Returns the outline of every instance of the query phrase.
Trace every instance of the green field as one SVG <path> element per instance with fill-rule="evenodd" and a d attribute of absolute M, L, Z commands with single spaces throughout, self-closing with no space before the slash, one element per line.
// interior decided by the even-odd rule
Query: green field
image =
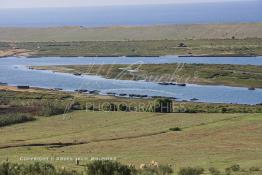
<path fill-rule="evenodd" d="M 242 168 L 248 168 L 252 166 L 257 166 L 261 168 L 262 144 L 261 140 L 262 134 L 261 130 L 262 124 L 262 114 L 167 114 L 145 113 L 99 112 L 93 112 L 78 111 L 69 114 L 45 118 L 42 117 L 33 122 L 1 128 L 0 153 L 0 159 L 4 160 L 7 158 L 13 162 L 25 163 L 18 160 L 21 156 L 30 157 L 60 157 L 116 157 L 118 161 L 128 164 L 131 163 L 138 166 L 142 163 L 146 163 L 154 160 L 164 164 L 175 164 L 176 168 L 188 166 L 200 166 L 206 168 L 213 166 L 222 169 L 233 164 L 240 164 Z M 81 167 L 75 166 L 74 161 L 54 161 L 53 163 L 59 167 L 64 166 L 81 170 Z M 174 127 L 180 127 L 183 131 L 177 132 L 168 130 Z M 83 161 L 79 163 L 85 164 L 89 161 Z M 39 145 L 43 144 L 45 146 L 36 146 Z"/>
<path fill-rule="evenodd" d="M 175 82 L 200 84 L 217 85 L 238 86 L 245 87 L 249 87 L 262 88 L 262 66 L 238 65 L 219 65 L 197 64 L 144 64 L 142 65 L 85 65 L 63 66 L 46 66 L 32 67 L 35 69 L 39 69 L 50 70 L 58 72 L 87 74 L 103 76 L 103 77 L 111 79 L 117 78 L 117 79 L 140 80 L 145 80 L 155 82 Z M 133 70 L 138 70 L 139 72 L 135 73 L 124 71 L 120 68 L 125 68 Z"/>
<path fill-rule="evenodd" d="M 202 39 L 196 40 L 165 40 L 143 41 L 93 41 L 71 42 L 33 42 L 11 43 L 0 43 L 0 50 L 5 51 L 15 48 L 14 50 L 25 50 L 24 52 L 29 54 L 27 55 L 33 57 L 50 56 L 62 56 L 67 57 L 71 56 L 75 57 L 80 56 L 149 56 L 178 55 L 186 55 L 191 56 L 195 55 L 204 56 L 206 55 L 211 56 L 249 56 L 262 55 L 262 39 L 257 39 L 214 39 L 206 40 Z M 179 47 L 179 43 L 183 43 L 188 47 Z"/>

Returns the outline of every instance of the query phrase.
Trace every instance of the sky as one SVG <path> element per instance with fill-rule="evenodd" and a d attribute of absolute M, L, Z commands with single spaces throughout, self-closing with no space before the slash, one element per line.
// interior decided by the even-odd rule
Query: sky
<path fill-rule="evenodd" d="M 29 8 L 50 7 L 73 7 L 94 6 L 99 6 L 120 5 L 133 5 L 152 4 L 160 4 L 181 3 L 190 3 L 211 2 L 223 2 L 238 1 L 242 1 L 240 0 L 0 0 L 0 8 Z"/>

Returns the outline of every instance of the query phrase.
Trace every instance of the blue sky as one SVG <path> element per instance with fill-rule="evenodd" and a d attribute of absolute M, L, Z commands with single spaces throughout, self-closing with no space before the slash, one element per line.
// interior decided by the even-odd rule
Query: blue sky
<path fill-rule="evenodd" d="M 119 5 L 131 5 L 150 4 L 159 4 L 180 3 L 189 3 L 210 2 L 222 2 L 237 1 L 241 1 L 239 0 L 0 0 L 0 8 L 24 8 L 45 7 L 66 7 L 87 6 L 98 6 Z"/>

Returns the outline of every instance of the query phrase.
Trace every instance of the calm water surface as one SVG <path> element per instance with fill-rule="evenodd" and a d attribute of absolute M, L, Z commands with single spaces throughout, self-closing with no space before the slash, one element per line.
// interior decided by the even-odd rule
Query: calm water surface
<path fill-rule="evenodd" d="M 127 58 L 123 57 L 119 58 L 61 58 L 58 57 L 54 58 L 17 58 L 13 57 L 0 59 L 0 82 L 5 82 L 11 85 L 29 85 L 34 87 L 51 88 L 61 88 L 67 91 L 73 91 L 77 89 L 99 90 L 103 94 L 110 92 L 133 94 L 156 96 L 176 97 L 179 100 L 189 100 L 193 98 L 198 98 L 201 102 L 224 103 L 253 104 L 262 103 L 262 89 L 258 89 L 255 91 L 250 91 L 246 88 L 219 86 L 212 86 L 192 85 L 190 84 L 185 87 L 173 86 L 162 86 L 155 83 L 140 81 L 109 80 L 98 76 L 84 75 L 86 76 L 75 76 L 70 74 L 60 73 L 54 73 L 50 71 L 29 70 L 26 66 L 33 65 L 74 65 L 97 64 L 107 64 L 111 63 L 115 64 L 152 63 L 174 63 L 178 62 L 195 63 L 202 63 L 215 64 L 219 63 L 230 64 L 234 61 L 235 64 L 247 64 L 262 65 L 262 57 L 252 57 L 216 58 L 180 58 L 176 56 L 168 56 L 166 57 L 154 58 L 149 57 L 145 58 Z"/>

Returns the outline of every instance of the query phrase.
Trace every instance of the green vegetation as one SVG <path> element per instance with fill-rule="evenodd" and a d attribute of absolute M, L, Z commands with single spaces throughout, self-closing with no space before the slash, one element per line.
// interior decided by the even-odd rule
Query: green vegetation
<path fill-rule="evenodd" d="M 27 115 L 28 114 L 23 115 L 25 114 L 14 114 L 10 115 L 10 114 L 8 115 L 0 115 L 0 127 L 6 126 L 14 124 L 22 123 L 30 121 L 34 121 L 36 119 L 32 117 Z"/>
<path fill-rule="evenodd" d="M 32 57 L 50 56 L 62 56 L 66 57 L 73 56 L 138 56 L 151 56 L 174 55 L 200 55 L 223 56 L 239 56 L 262 55 L 262 39 L 238 39 L 234 40 L 230 39 L 214 39 L 208 40 L 201 39 L 197 40 L 165 40 L 143 41 L 102 41 L 62 42 L 33 42 L 13 43 L 4 43 L 0 44 L 5 46 L 9 44 L 10 48 L 23 49 L 28 50 L 28 51 Z M 180 43 L 185 43 L 188 47 L 179 47 Z"/>
<path fill-rule="evenodd" d="M 178 127 L 173 127 L 175 128 L 171 128 L 168 130 L 173 131 L 182 131 L 182 129 Z"/>
<path fill-rule="evenodd" d="M 168 99 L 158 99 L 154 101 L 154 112 L 166 113 L 170 113 L 173 112 L 173 104 L 172 100 Z"/>
<path fill-rule="evenodd" d="M 204 173 L 204 169 L 202 168 L 196 168 L 188 167 L 186 168 L 181 168 L 178 173 L 178 175 L 199 175 Z"/>
<path fill-rule="evenodd" d="M 73 99 L 74 97 L 69 95 L 65 93 L 60 93 L 62 94 L 51 92 L 45 91 L 37 93 L 31 92 L 20 92 L 10 91 L 0 90 L 0 115 L 5 115 L 9 114 L 14 116 L 18 116 L 15 114 L 24 114 L 22 113 L 30 114 L 33 116 L 49 116 L 53 115 L 62 114 L 65 112 L 65 109 L 68 109 L 67 113 L 71 111 L 71 106 L 67 107 Z"/>
<path fill-rule="evenodd" d="M 59 72 L 72 73 L 78 73 L 104 76 L 106 78 L 114 78 L 121 79 L 138 80 L 142 79 L 147 81 L 160 82 L 166 81 L 167 82 L 174 82 L 172 81 L 191 83 L 198 84 L 221 85 L 236 86 L 262 88 L 262 66 L 240 65 L 223 65 L 193 64 L 145 64 L 141 65 L 91 65 L 57 66 L 48 66 L 32 67 L 38 69 L 51 70 Z M 128 70 L 137 70 L 140 71 L 136 73 L 128 72 Z M 125 67 L 126 71 L 122 69 Z"/>
<path fill-rule="evenodd" d="M 221 173 L 219 170 L 213 167 L 210 167 L 209 170 L 210 174 L 213 175 L 220 175 Z"/>
<path fill-rule="evenodd" d="M 137 169 L 133 166 L 128 166 L 115 161 L 107 161 L 98 160 L 90 162 L 86 165 L 81 165 L 85 167 L 85 171 L 78 171 L 66 170 L 65 168 L 61 169 L 57 168 L 51 164 L 47 163 L 36 162 L 33 164 L 17 164 L 8 162 L 4 162 L 0 164 L 0 174 L 7 175 L 66 175 L 123 175 L 170 175 L 174 174 L 174 172 L 170 165 L 149 165 L 142 167 L 144 168 Z M 184 167 L 179 170 L 177 174 L 180 175 L 197 175 L 204 174 L 205 169 L 199 167 L 193 168 L 195 167 Z M 215 168 L 212 167 L 208 169 L 212 175 L 214 175 L 214 172 L 218 172 L 220 173 L 215 175 L 224 175 Z M 251 171 L 245 171 L 245 170 L 241 173 L 232 173 L 232 175 L 244 174 L 249 175 L 255 174 Z"/>
<path fill-rule="evenodd" d="M 88 164 L 87 167 L 87 174 L 90 175 L 133 175 L 137 174 L 136 170 L 128 167 L 129 166 L 123 165 L 117 162 L 107 161 L 95 161 L 93 162 Z"/>
<path fill-rule="evenodd" d="M 51 164 L 43 163 L 35 162 L 37 163 L 27 165 L 23 164 L 16 164 L 7 162 L 3 162 L 5 163 L 0 164 L 0 174 L 3 175 L 80 175 L 80 173 L 75 172 L 77 171 L 58 170 Z"/>
<path fill-rule="evenodd" d="M 21 157 L 65 157 L 80 158 L 80 165 L 87 164 L 91 157 L 116 157 L 117 161 L 126 164 L 133 164 L 137 167 L 148 162 L 154 160 L 162 164 L 170 164 L 176 166 L 176 172 L 180 168 L 190 166 L 199 166 L 205 168 L 216 167 L 220 170 L 237 163 L 243 168 L 257 167 L 261 168 L 261 139 L 262 134 L 260 129 L 262 125 L 261 114 L 187 114 L 165 113 L 109 112 L 96 112 L 76 111 L 65 115 L 49 117 L 41 117 L 35 121 L 1 128 L 0 153 L 0 160 L 6 160 L 7 158 L 12 162 L 19 162 Z M 83 166 L 77 166 L 74 161 L 54 161 L 54 166 L 83 170 Z M 175 125 L 183 130 L 180 132 L 175 132 L 168 130 Z M 86 157 L 90 158 L 87 160 L 83 159 Z"/>
<path fill-rule="evenodd" d="M 135 99 L 111 97 L 107 97 L 74 93 L 68 93 L 56 91 L 19 92 L 11 91 L 0 91 L 0 115 L 6 114 L 27 113 L 33 116 L 48 116 L 67 113 L 76 110 L 105 111 L 134 112 L 162 112 L 185 113 L 262 113 L 262 105 L 247 105 L 225 104 L 199 103 L 195 102 L 180 102 L 172 101 L 169 99 Z M 166 108 L 168 104 L 171 108 Z M 162 108 L 159 107 L 162 102 Z"/>

